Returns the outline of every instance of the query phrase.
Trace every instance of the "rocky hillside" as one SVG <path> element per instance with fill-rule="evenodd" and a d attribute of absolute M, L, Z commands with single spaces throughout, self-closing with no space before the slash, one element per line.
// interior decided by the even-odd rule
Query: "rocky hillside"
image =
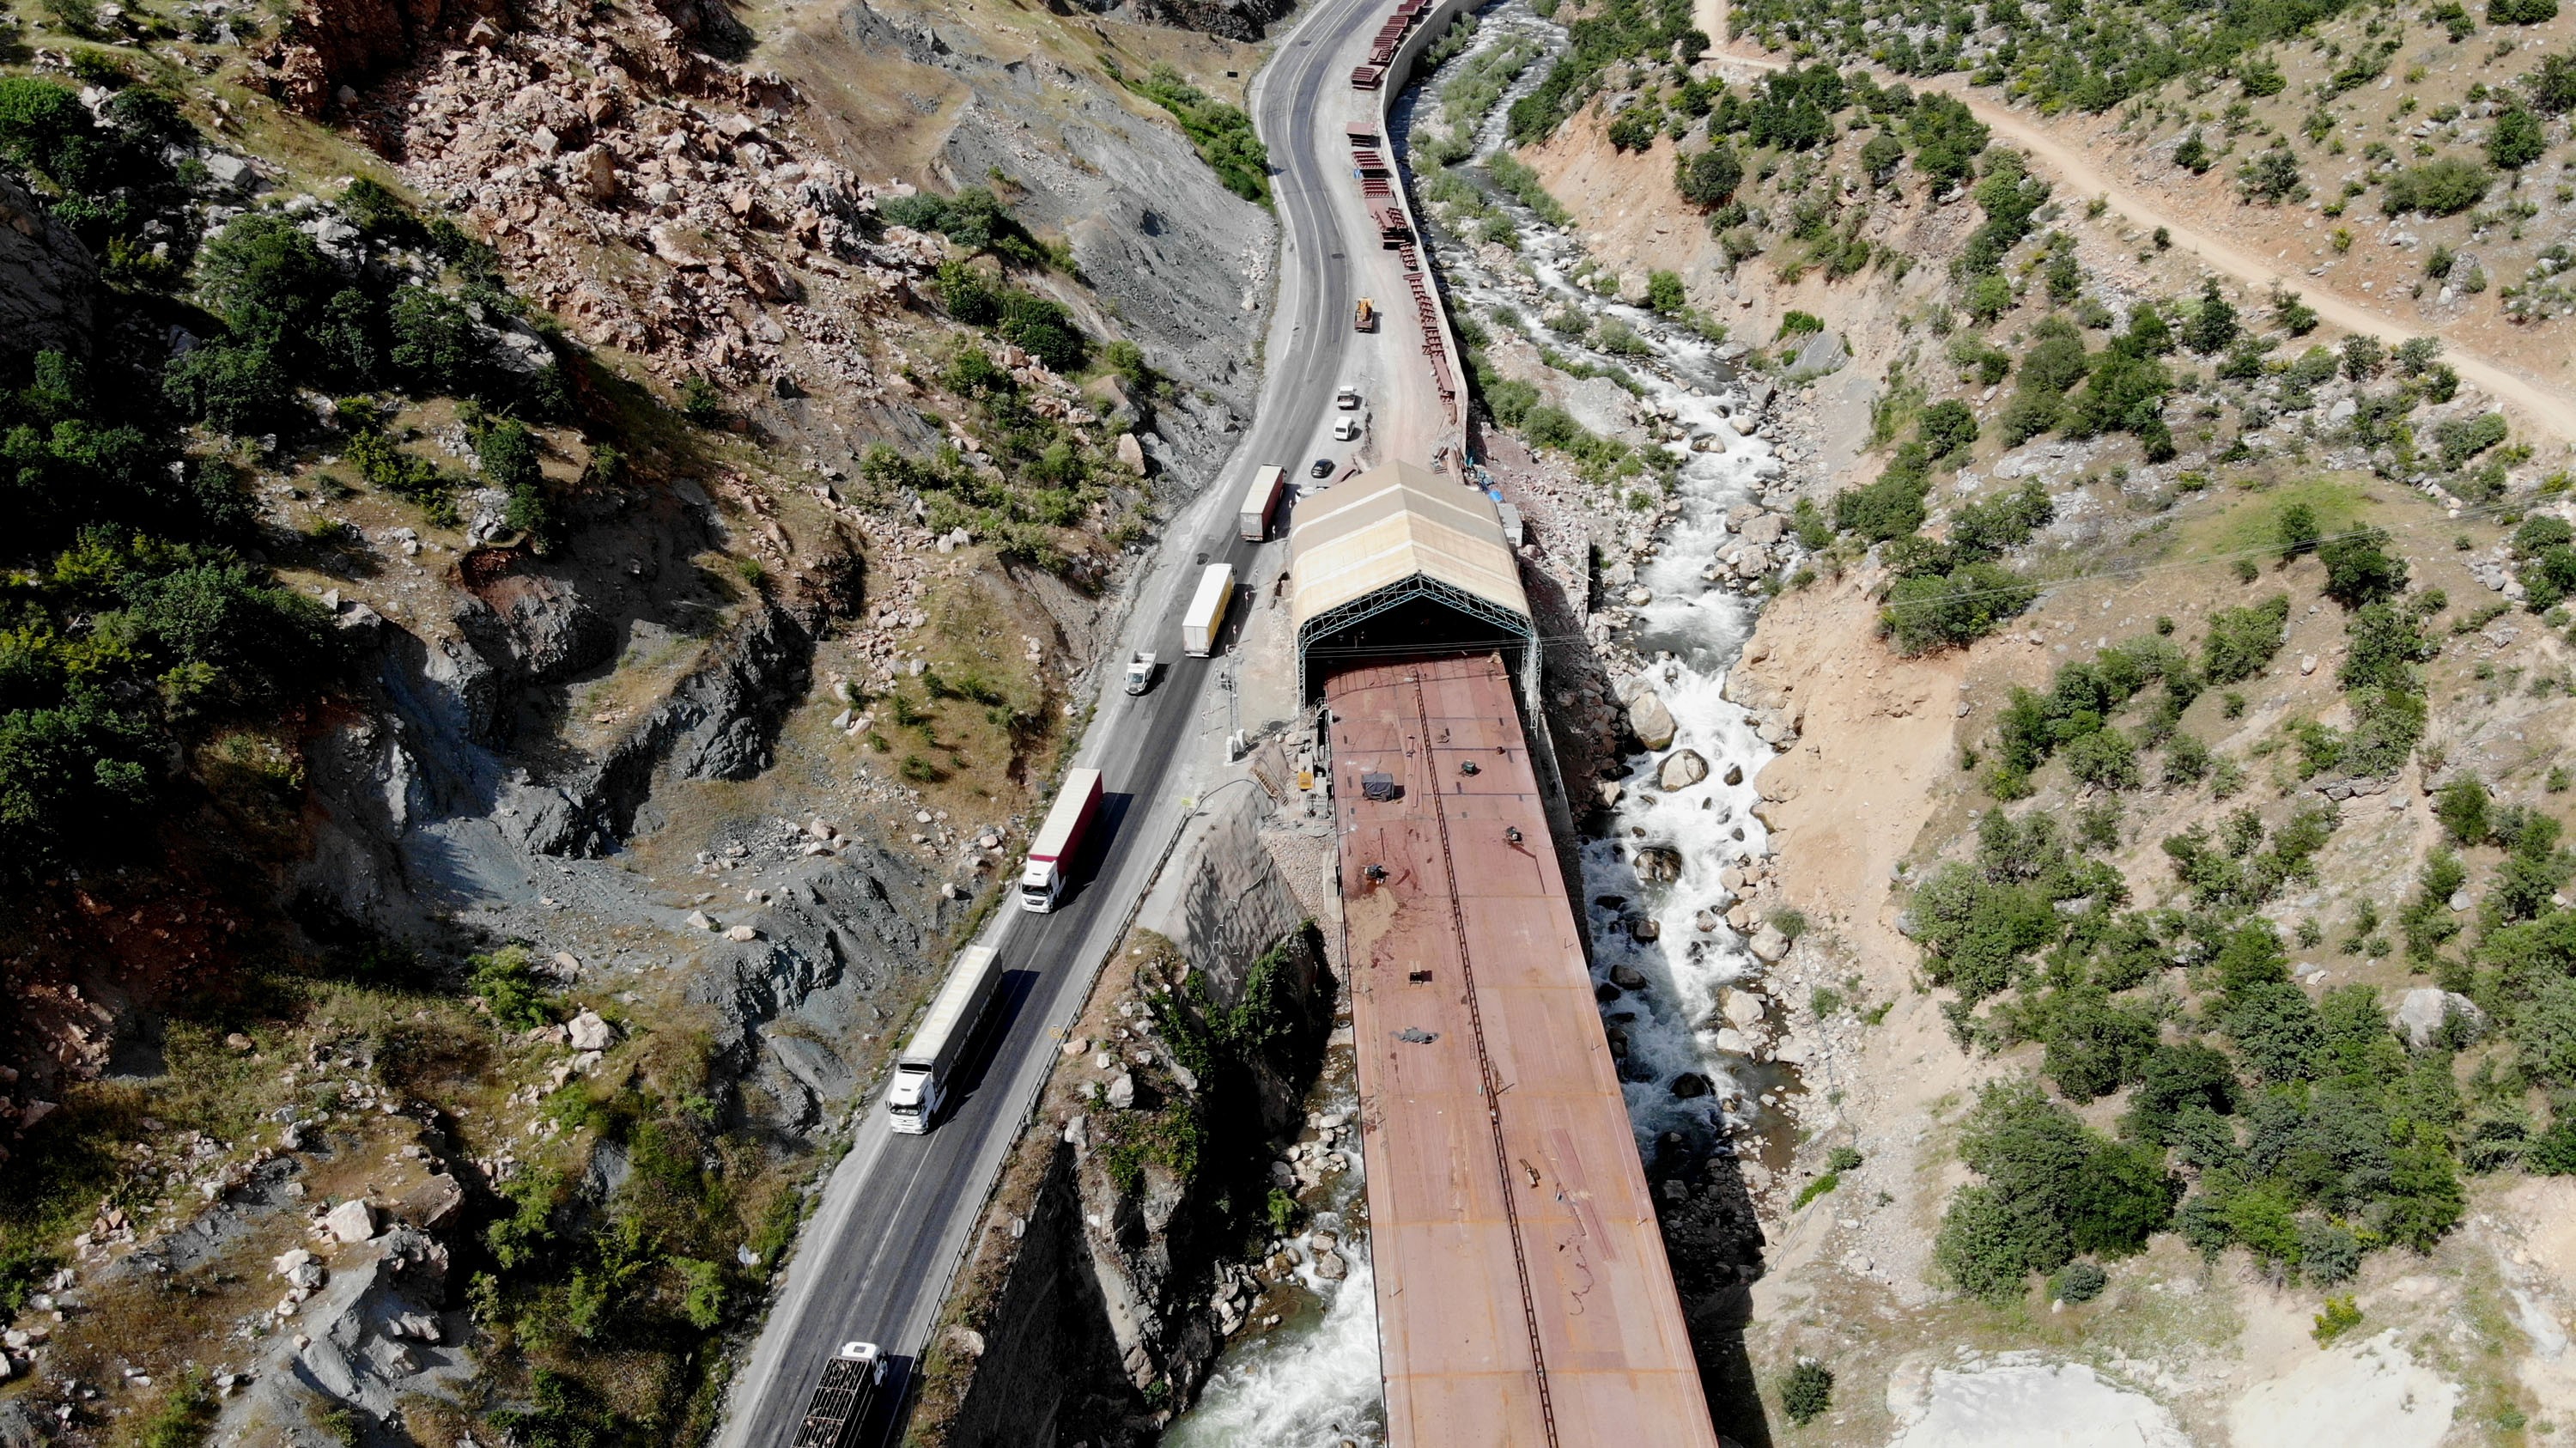
<path fill-rule="evenodd" d="M 17 36 L 0 80 L 0 310 L 13 534 L 0 565 L 0 847 L 20 906 L 0 933 L 7 974 L 0 1304 L 12 1317 L 0 1417 L 10 1441 L 582 1441 L 701 1432 L 798 1219 L 802 1183 L 955 935 L 979 916 L 1056 768 L 1135 553 L 1222 456 L 1253 395 L 1272 221 L 1198 156 L 1173 111 L 1221 128 L 1247 51 L 1174 21 L 1248 39 L 1269 13 L 1213 6 L 1118 18 L 859 5 L 828 13 L 324 1 L 300 10 L 62 3 Z"/>
<path fill-rule="evenodd" d="M 1760 1230 L 1748 1304 L 1694 1323 L 1707 1338 L 1737 1333 L 1759 1409 L 1729 1430 L 1749 1439 L 1912 1444 L 2057 1432 L 2154 1442 L 2523 1441 L 2570 1411 L 2554 1369 L 2571 1308 L 2557 1284 L 2564 1192 L 2556 1056 L 2568 777 L 2552 752 L 2568 692 L 2565 420 L 2509 412 L 2450 367 L 2438 337 L 2395 346 L 2335 328 L 2289 290 L 2254 292 L 2059 181 L 1951 98 L 1820 65 L 1730 83 L 1679 40 L 1600 9 L 1581 13 L 1559 68 L 1510 111 L 1523 147 L 1474 178 L 1576 229 L 1584 254 L 1521 259 L 1507 224 L 1481 237 L 1480 264 L 1543 298 L 1552 273 L 1667 316 L 1782 391 L 1792 509 L 1760 626 L 1726 684 L 1777 756 L 1754 775 L 1776 857 L 1724 881 L 1751 960 L 1700 1028 L 1751 1093 L 1787 1062 L 1803 1088 L 1759 1097 L 1797 1123 L 1794 1154 L 1737 1160 Z M 1547 354 L 1613 324 L 1553 305 L 1536 317 L 1493 309 L 1493 358 L 1570 416 L 1585 380 Z M 1576 464 L 1617 417 L 1574 426 L 1543 414 L 1533 441 Z M 1669 1197 L 1668 1229 L 1733 1200 L 1695 1182 Z M 1528 403 L 1483 377 L 1495 417 Z M 2160 84 L 2208 89 L 2209 67 Z"/>

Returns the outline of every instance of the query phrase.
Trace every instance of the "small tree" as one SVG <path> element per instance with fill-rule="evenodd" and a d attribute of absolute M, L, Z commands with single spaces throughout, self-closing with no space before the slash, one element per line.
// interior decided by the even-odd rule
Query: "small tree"
<path fill-rule="evenodd" d="M 1731 198 L 1742 181 L 1743 167 L 1732 146 L 1721 143 L 1676 161 L 1676 185 L 1685 200 L 1702 207 L 1722 206 Z"/>
<path fill-rule="evenodd" d="M 2222 351 L 2235 340 L 2240 330 L 2236 311 L 2226 299 L 2217 278 L 2213 276 L 2205 279 L 2198 305 L 2186 333 L 2186 343 L 2197 353 L 2208 355 Z"/>
<path fill-rule="evenodd" d="M 2285 563 L 2317 550 L 2321 530 L 2312 507 L 2305 503 L 2291 503 L 2282 510 L 2277 523 L 2277 535 L 2280 559 Z"/>
<path fill-rule="evenodd" d="M 2327 569 L 2326 596 L 2352 610 L 2402 591 L 2408 578 L 2408 566 L 2402 558 L 2388 553 L 2389 535 L 2374 526 L 2319 543 L 2316 553 Z"/>
<path fill-rule="evenodd" d="M 2518 171 L 2540 158 L 2547 149 L 2547 137 L 2539 120 L 2527 109 L 2517 104 L 2498 117 L 2490 128 L 2486 143 L 2489 162 L 2500 169 Z"/>
<path fill-rule="evenodd" d="M 1783 1407 L 1795 1425 L 1803 1426 L 1830 1409 L 1835 1378 L 1830 1369 L 1812 1359 L 1800 1359 L 1783 1381 L 1782 1394 Z"/>

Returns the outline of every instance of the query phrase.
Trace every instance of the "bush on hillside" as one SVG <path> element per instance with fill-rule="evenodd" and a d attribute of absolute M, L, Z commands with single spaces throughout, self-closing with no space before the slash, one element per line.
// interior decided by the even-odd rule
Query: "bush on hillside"
<path fill-rule="evenodd" d="M 2494 179 L 2488 170 L 2477 163 L 2453 157 L 2444 157 L 2391 174 L 2383 188 L 2383 208 L 2391 216 L 2413 213 L 2435 216 L 2451 216 L 2475 206 L 2490 190 Z"/>

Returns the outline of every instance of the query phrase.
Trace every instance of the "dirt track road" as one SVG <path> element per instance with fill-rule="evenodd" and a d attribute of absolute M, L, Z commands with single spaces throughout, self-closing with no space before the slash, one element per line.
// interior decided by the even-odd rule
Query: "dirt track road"
<path fill-rule="evenodd" d="M 2375 336 L 2391 346 L 2427 332 L 2444 338 L 2444 357 L 2467 382 L 2487 392 L 2516 415 L 2518 430 L 2576 442 L 2576 394 L 2464 347 L 2441 331 L 2404 324 L 2300 271 L 2290 271 L 2225 242 L 2207 225 L 2160 205 L 2141 190 L 2114 181 L 2084 155 L 2060 141 L 2029 116 L 2000 105 L 1949 76 L 1931 81 L 1903 77 L 1918 90 L 1937 88 L 1963 101 L 1996 135 L 2024 148 L 2068 196 L 2106 196 L 2111 207 L 2139 225 L 2167 228 L 2176 248 L 2197 256 L 2211 268 L 2257 287 L 2280 286 L 2299 292 L 2326 322 L 2347 331 Z M 1786 68 L 1788 62 L 1757 52 L 1749 44 L 1721 45 L 1709 57 L 1722 64 L 1767 71 Z M 1712 38 L 1724 35 L 1725 0 L 1698 0 L 1697 20 Z M 1901 78 L 1879 75 L 1882 85 Z"/>

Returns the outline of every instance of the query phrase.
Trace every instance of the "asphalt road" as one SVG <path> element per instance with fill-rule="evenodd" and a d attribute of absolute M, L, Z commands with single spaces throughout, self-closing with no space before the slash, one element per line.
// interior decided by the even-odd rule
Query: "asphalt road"
<path fill-rule="evenodd" d="M 986 936 L 1012 974 L 944 1119 L 926 1136 L 895 1135 L 874 1100 L 863 1106 L 850 1151 L 836 1169 L 789 1265 L 786 1284 L 734 1392 L 718 1448 L 789 1448 L 822 1363 L 844 1340 L 874 1340 L 896 1358 L 899 1373 L 917 1362 L 958 1258 L 1061 1040 L 1185 811 L 1181 796 L 1213 774 L 1225 728 L 1204 705 L 1219 660 L 1185 658 L 1179 643 L 1179 611 L 1204 562 L 1229 561 L 1248 586 L 1267 586 L 1252 568 L 1262 548 L 1238 538 L 1235 506 L 1255 467 L 1278 462 L 1302 483 L 1312 458 L 1337 451 L 1324 442 L 1342 380 L 1376 373 L 1380 338 L 1354 335 L 1348 321 L 1354 295 L 1343 261 L 1345 212 L 1357 212 L 1338 122 L 1324 135 L 1324 121 L 1347 93 L 1350 46 L 1374 29 L 1384 0 L 1326 0 L 1301 22 L 1253 88 L 1252 111 L 1274 159 L 1276 203 L 1284 226 L 1280 292 L 1266 352 L 1269 368 L 1253 425 L 1223 474 L 1169 532 L 1121 649 L 1155 649 L 1167 663 L 1154 691 L 1133 699 L 1118 690 L 1115 671 L 1076 762 L 1102 769 L 1109 804 L 1080 890 L 1048 916 L 1007 909 Z M 893 1382 L 889 1402 L 910 1396 Z M 1284 566 L 1270 544 L 1270 572 Z"/>

